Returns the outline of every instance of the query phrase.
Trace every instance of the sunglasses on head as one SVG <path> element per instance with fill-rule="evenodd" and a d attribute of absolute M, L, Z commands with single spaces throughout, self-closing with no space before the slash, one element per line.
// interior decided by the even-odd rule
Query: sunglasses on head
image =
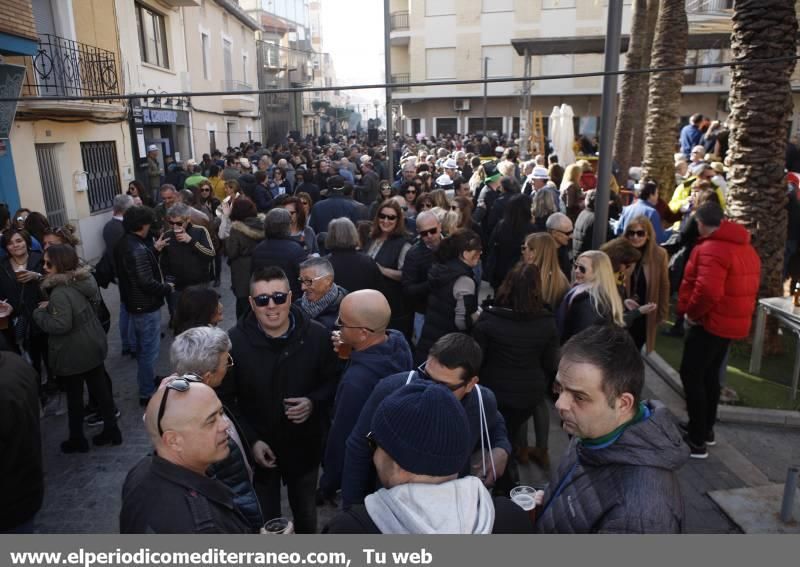
<path fill-rule="evenodd" d="M 256 306 L 261 307 L 265 307 L 269 305 L 270 300 L 274 301 L 275 305 L 282 305 L 286 303 L 289 297 L 289 293 L 280 292 L 276 292 L 272 294 L 261 294 L 252 298 Z"/>
<path fill-rule="evenodd" d="M 628 230 L 625 232 L 625 236 L 630 238 L 631 237 L 637 237 L 642 238 L 646 236 L 646 231 L 644 230 Z"/>
<path fill-rule="evenodd" d="M 186 374 L 173 380 L 166 384 L 165 391 L 160 404 L 157 416 L 157 424 L 159 435 L 163 435 L 164 432 L 161 425 L 162 420 L 165 412 L 167 399 L 170 390 L 174 390 L 180 392 L 188 391 L 192 382 L 203 382 L 197 375 Z"/>
<path fill-rule="evenodd" d="M 437 234 L 438 232 L 438 227 L 434 227 L 434 228 L 426 230 L 420 230 L 419 233 L 418 233 L 420 237 L 432 236 Z"/>
<path fill-rule="evenodd" d="M 586 274 L 587 270 L 587 268 L 583 265 L 580 264 L 576 262 L 574 266 L 575 270 L 576 270 L 583 274 Z"/>
<path fill-rule="evenodd" d="M 379 220 L 385 220 L 394 221 L 398 219 L 397 215 L 388 215 L 381 213 L 378 216 Z"/>

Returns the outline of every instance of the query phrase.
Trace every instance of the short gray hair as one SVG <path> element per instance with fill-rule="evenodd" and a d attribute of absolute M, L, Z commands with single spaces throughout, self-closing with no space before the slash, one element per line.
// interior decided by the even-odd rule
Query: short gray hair
<path fill-rule="evenodd" d="M 264 224 L 265 232 L 265 236 L 268 238 L 273 237 L 285 237 L 289 235 L 291 223 L 291 215 L 286 209 L 280 208 L 273 208 L 266 215 Z"/>
<path fill-rule="evenodd" d="M 172 218 L 181 217 L 185 217 L 187 218 L 191 216 L 191 207 L 183 203 L 177 203 L 168 209 L 167 213 L 167 217 Z"/>
<path fill-rule="evenodd" d="M 327 234 L 325 240 L 325 248 L 328 250 L 349 250 L 356 249 L 359 245 L 359 239 L 357 230 L 353 222 L 348 217 L 340 217 L 330 221 Z"/>
<path fill-rule="evenodd" d="M 299 264 L 299 270 L 312 269 L 316 270 L 317 274 L 320 276 L 334 276 L 334 269 L 330 262 L 326 259 L 321 257 L 312 257 Z"/>
<path fill-rule="evenodd" d="M 564 230 L 564 228 L 568 226 L 572 227 L 572 222 L 567 215 L 557 212 L 552 214 L 547 218 L 546 223 L 546 228 L 549 230 L 554 230 L 559 231 Z"/>
<path fill-rule="evenodd" d="M 123 213 L 133 206 L 134 206 L 134 200 L 132 196 L 127 194 L 119 194 L 114 197 L 113 202 L 113 213 Z"/>
<path fill-rule="evenodd" d="M 195 327 L 185 331 L 175 338 L 170 349 L 170 361 L 173 371 L 180 375 L 188 373 L 193 373 L 202 376 L 207 373 L 216 371 L 219 365 L 219 358 L 221 354 L 229 352 L 232 345 L 227 333 L 217 327 Z"/>

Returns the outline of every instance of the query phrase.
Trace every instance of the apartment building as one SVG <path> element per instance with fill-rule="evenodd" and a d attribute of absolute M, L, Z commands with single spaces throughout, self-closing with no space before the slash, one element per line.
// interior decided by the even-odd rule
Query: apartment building
<path fill-rule="evenodd" d="M 93 96 L 114 95 L 123 93 L 117 18 L 114 4 L 103 0 L 33 0 L 26 3 L 30 6 L 36 49 L 34 53 L 23 57 L 9 57 L 7 61 L 23 65 L 26 70 L 21 99 L 10 135 L 20 205 L 46 214 L 53 227 L 71 223 L 76 227 L 83 244 L 79 251 L 83 258 L 94 259 L 102 253 L 101 228 L 110 217 L 113 198 L 133 175 L 134 165 L 131 155 L 131 139 L 127 124 L 128 106 L 119 100 L 40 101 L 30 97 L 49 96 Z M 1 6 L 0 21 L 12 21 L 19 17 L 18 8 L 27 2 L 14 1 L 14 10 Z"/>
<path fill-rule="evenodd" d="M 498 78 L 524 75 L 526 48 L 529 55 L 532 75 L 552 75 L 600 71 L 603 67 L 603 50 L 608 0 L 390 0 L 392 81 L 396 83 L 484 78 Z M 460 132 L 481 132 L 483 128 L 483 84 L 428 87 L 395 88 L 393 100 L 402 105 L 400 131 L 410 135 L 421 132 L 431 135 Z M 598 133 L 602 85 L 600 76 L 536 81 L 531 84 L 531 110 L 543 112 L 545 132 L 552 107 L 566 103 L 574 107 L 576 131 L 591 137 Z M 730 60 L 729 41 L 733 0 L 686 0 L 691 31 L 687 62 L 706 63 Z M 686 72 L 681 109 L 682 117 L 697 112 L 716 118 L 726 117 L 730 75 L 728 69 L 704 69 Z M 521 82 L 488 84 L 486 127 L 489 132 L 519 133 L 524 86 Z M 631 1 L 623 0 L 623 48 L 627 45 L 631 22 Z"/>

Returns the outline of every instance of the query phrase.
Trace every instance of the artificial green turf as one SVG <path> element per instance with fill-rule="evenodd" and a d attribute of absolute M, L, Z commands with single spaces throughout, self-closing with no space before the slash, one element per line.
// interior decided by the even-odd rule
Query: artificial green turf
<path fill-rule="evenodd" d="M 796 341 L 790 333 L 786 332 L 781 338 L 784 344 L 784 352 L 780 355 L 763 356 L 760 375 L 749 374 L 750 347 L 745 341 L 736 341 L 732 346 L 727 369 L 727 386 L 735 390 L 739 397 L 738 405 L 762 408 L 790 410 L 800 410 L 800 400 L 790 401 L 790 389 Z M 683 339 L 658 335 L 655 351 L 675 369 L 679 369 L 683 348 Z"/>

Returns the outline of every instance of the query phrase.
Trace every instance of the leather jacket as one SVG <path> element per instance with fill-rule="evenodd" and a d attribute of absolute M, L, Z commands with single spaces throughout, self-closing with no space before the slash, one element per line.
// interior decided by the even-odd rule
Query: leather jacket
<path fill-rule="evenodd" d="M 172 288 L 164 282 L 155 250 L 150 239 L 144 239 L 133 233 L 127 233 L 115 249 L 115 266 L 118 278 L 121 299 L 129 313 L 134 314 L 148 313 L 159 310 L 164 303 L 165 298 L 172 292 Z"/>

